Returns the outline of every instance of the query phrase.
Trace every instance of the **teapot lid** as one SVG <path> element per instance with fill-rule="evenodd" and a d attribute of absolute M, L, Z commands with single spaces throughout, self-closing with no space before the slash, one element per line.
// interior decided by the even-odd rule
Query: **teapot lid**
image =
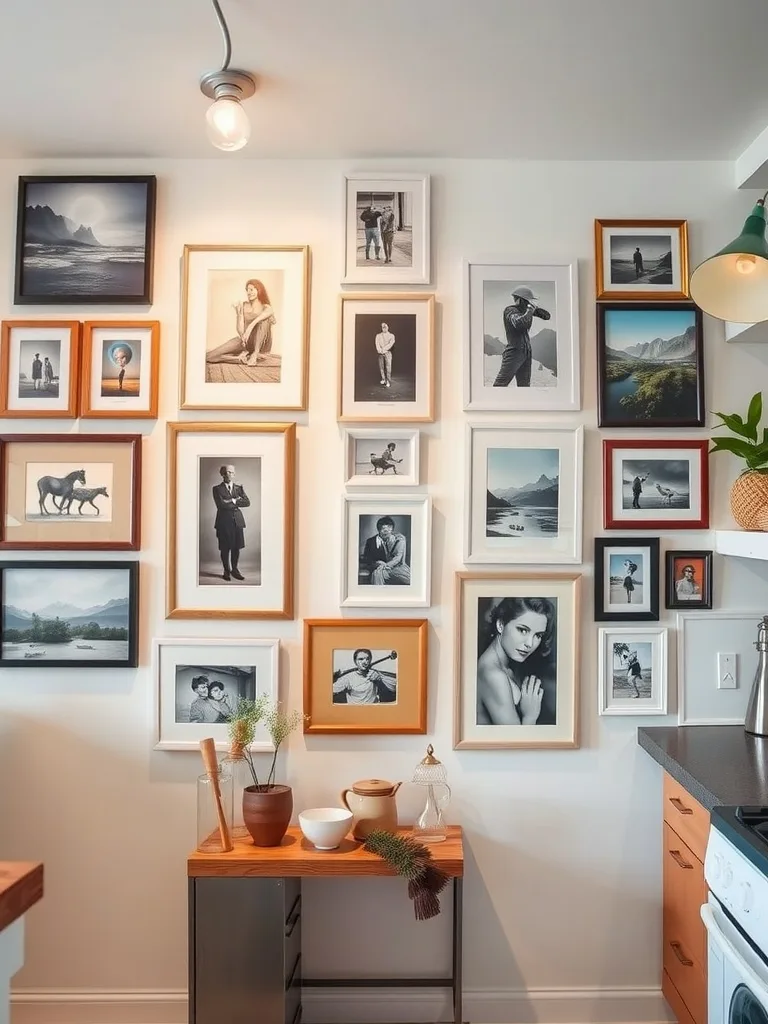
<path fill-rule="evenodd" d="M 397 786 L 389 781 L 377 779 L 368 779 L 355 782 L 352 786 L 352 790 L 356 795 L 365 796 L 383 796 L 390 795 L 396 790 Z"/>

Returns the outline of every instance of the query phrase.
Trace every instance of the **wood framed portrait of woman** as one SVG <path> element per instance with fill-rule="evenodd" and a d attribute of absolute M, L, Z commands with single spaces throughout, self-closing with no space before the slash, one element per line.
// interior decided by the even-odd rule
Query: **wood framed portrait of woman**
<path fill-rule="evenodd" d="M 182 341 L 181 352 L 181 409 L 270 410 L 305 410 L 306 402 L 309 281 L 309 251 L 307 246 L 207 246 L 185 245 L 183 257 Z"/>

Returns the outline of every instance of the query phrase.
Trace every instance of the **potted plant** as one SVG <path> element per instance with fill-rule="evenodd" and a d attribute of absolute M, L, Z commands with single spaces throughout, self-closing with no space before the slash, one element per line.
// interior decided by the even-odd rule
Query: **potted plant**
<path fill-rule="evenodd" d="M 745 467 L 734 482 L 730 492 L 731 513 L 738 524 L 745 530 L 768 531 L 768 427 L 760 429 L 763 409 L 762 395 L 760 391 L 751 398 L 745 420 L 737 413 L 728 414 L 716 413 L 722 422 L 716 427 L 726 427 L 733 435 L 714 438 L 712 452 L 729 451 L 744 462 Z"/>
<path fill-rule="evenodd" d="M 255 701 L 240 700 L 234 715 L 229 723 L 231 746 L 228 761 L 245 761 L 252 784 L 244 786 L 242 800 L 243 822 L 255 845 L 263 847 L 276 846 L 281 843 L 290 822 L 293 808 L 292 790 L 289 786 L 275 783 L 276 761 L 281 744 L 306 717 L 299 711 L 285 712 L 279 702 L 272 703 L 266 695 L 259 695 Z M 274 749 L 268 774 L 259 778 L 250 746 L 254 739 L 256 727 L 262 721 L 272 741 Z"/>

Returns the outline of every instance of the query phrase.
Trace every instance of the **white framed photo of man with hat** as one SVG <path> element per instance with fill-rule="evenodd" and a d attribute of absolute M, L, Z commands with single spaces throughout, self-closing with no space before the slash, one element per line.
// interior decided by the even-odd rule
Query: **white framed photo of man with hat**
<path fill-rule="evenodd" d="M 547 411 L 579 410 L 581 406 L 580 390 L 577 269 L 575 262 L 559 264 L 523 264 L 490 259 L 465 262 L 465 335 L 464 410 Z"/>

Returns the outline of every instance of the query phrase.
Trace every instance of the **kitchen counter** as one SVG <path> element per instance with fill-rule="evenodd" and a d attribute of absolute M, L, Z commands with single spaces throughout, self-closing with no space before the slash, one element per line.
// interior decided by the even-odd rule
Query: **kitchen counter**
<path fill-rule="evenodd" d="M 768 738 L 749 736 L 741 725 L 727 726 L 694 726 L 638 728 L 638 744 L 700 803 L 709 811 L 716 805 L 739 805 L 768 806 Z"/>

